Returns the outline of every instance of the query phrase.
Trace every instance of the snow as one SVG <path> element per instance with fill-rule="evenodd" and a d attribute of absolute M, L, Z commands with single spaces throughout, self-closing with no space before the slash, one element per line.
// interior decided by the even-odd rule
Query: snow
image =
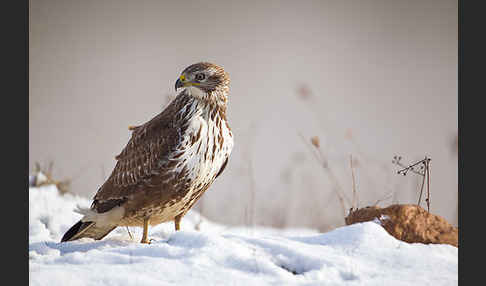
<path fill-rule="evenodd" d="M 391 237 L 378 223 L 370 222 L 341 227 L 325 233 L 309 229 L 289 229 L 283 230 L 261 227 L 230 227 L 211 222 L 191 210 L 182 221 L 181 231 L 175 233 L 172 222 L 149 228 L 149 237 L 154 239 L 150 245 L 140 244 L 142 228 L 131 228 L 132 240 L 125 227 L 119 227 L 102 240 L 96 241 L 86 238 L 71 242 L 59 243 L 64 232 L 80 219 L 81 215 L 73 211 L 77 206 L 86 207 L 90 205 L 90 200 L 68 194 L 61 196 L 54 185 L 29 189 L 29 275 L 30 285 L 251 285 L 458 285 L 458 249 L 449 245 L 408 244 Z"/>

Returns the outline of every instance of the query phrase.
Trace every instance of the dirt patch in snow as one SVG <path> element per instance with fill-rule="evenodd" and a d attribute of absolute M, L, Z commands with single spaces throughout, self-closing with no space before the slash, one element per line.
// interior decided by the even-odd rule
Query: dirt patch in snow
<path fill-rule="evenodd" d="M 453 226 L 440 216 L 430 213 L 424 209 L 417 205 L 397 204 L 384 208 L 374 206 L 350 211 L 350 213 L 345 219 L 346 225 L 369 221 L 378 221 L 385 229 L 390 234 L 398 239 L 409 243 L 440 244 L 449 244 L 458 247 L 458 228 Z"/>

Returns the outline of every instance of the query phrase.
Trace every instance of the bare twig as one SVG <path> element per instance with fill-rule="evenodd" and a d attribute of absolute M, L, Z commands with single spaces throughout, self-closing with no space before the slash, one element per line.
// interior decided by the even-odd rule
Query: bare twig
<path fill-rule="evenodd" d="M 425 158 L 408 166 L 406 166 L 400 163 L 401 157 L 394 156 L 392 163 L 396 164 L 404 168 L 396 172 L 405 176 L 409 170 L 410 171 L 423 177 L 422 183 L 421 185 L 419 198 L 417 204 L 420 205 L 422 194 L 426 179 L 427 181 L 427 195 L 426 200 L 427 206 L 427 210 L 430 211 L 430 171 L 429 162 L 432 160 L 426 156 Z M 421 163 L 420 171 L 415 170 L 415 167 L 419 165 Z"/>
<path fill-rule="evenodd" d="M 394 156 L 394 160 L 391 162 L 403 168 L 403 169 L 400 170 L 396 172 L 399 174 L 406 175 L 408 171 L 411 171 L 416 174 L 423 176 L 425 175 L 425 170 L 423 174 L 419 171 L 415 170 L 415 166 L 416 166 L 423 162 L 425 160 L 421 160 L 411 165 L 407 166 L 402 164 L 400 161 L 402 157 L 400 156 Z M 424 170 L 422 165 L 421 170 Z"/>
<path fill-rule="evenodd" d="M 391 191 L 384 197 L 380 199 L 379 199 L 375 202 L 373 206 L 375 206 L 379 204 L 381 202 L 388 199 L 393 197 L 395 195 L 395 191 L 391 190 L 393 191 Z"/>
<path fill-rule="evenodd" d="M 352 204 L 348 197 L 345 194 L 338 180 L 333 171 L 329 166 L 328 162 L 321 149 L 319 144 L 318 137 L 312 137 L 309 144 L 303 135 L 298 131 L 299 138 L 300 137 L 304 143 L 310 150 L 319 164 L 321 165 L 322 169 L 327 175 L 334 187 L 333 188 L 337 195 L 342 208 L 344 217 L 347 215 L 346 212 L 345 199 L 349 206 Z M 316 148 L 316 152 L 312 150 Z"/>
<path fill-rule="evenodd" d="M 256 184 L 254 174 L 254 169 L 252 157 L 253 151 L 253 140 L 255 136 L 256 130 L 254 121 L 249 125 L 249 133 L 246 139 L 249 141 L 245 144 L 245 148 L 243 151 L 247 160 L 248 165 L 247 166 L 247 170 L 249 178 L 249 193 L 250 191 L 249 205 L 245 207 L 245 217 L 244 215 L 245 224 L 251 226 L 251 231 L 253 234 L 255 224 L 256 202 Z"/>
<path fill-rule="evenodd" d="M 68 178 L 69 179 L 61 180 L 55 180 L 52 174 L 53 166 L 54 165 L 53 161 L 50 161 L 47 167 L 43 168 L 39 163 L 40 162 L 35 162 L 34 171 L 35 175 L 35 179 L 33 183 L 34 186 L 38 187 L 46 185 L 56 185 L 57 188 L 60 194 L 63 194 L 69 192 L 69 188 L 72 180 Z M 45 176 L 45 180 L 43 181 L 38 181 L 37 178 L 37 174 L 38 174 L 41 173 Z"/>
<path fill-rule="evenodd" d="M 430 211 L 430 172 L 429 163 L 430 159 L 429 158 L 428 160 L 426 156 L 426 166 L 427 182 L 427 197 L 426 199 L 428 211 Z"/>
<path fill-rule="evenodd" d="M 352 190 L 353 194 L 352 209 L 358 209 L 357 200 L 358 199 L 357 196 L 355 178 L 353 164 L 353 159 L 351 154 L 350 156 L 350 165 L 352 177 Z"/>
<path fill-rule="evenodd" d="M 54 162 L 51 160 L 48 164 L 48 166 L 44 168 L 38 163 L 40 162 L 35 162 L 34 169 L 34 174 L 42 173 L 46 178 L 46 180 L 41 182 L 37 182 L 37 179 L 34 183 L 34 186 L 52 185 L 56 185 L 57 189 L 59 190 L 60 194 L 64 194 L 70 192 L 70 187 L 72 182 L 81 176 L 84 171 L 89 167 L 89 164 L 80 169 L 75 175 L 70 177 L 63 180 L 55 180 L 53 174 L 53 170 Z"/>
<path fill-rule="evenodd" d="M 133 237 L 130 231 L 128 225 L 126 228 L 128 233 L 131 240 L 133 240 Z"/>
<path fill-rule="evenodd" d="M 348 128 L 345 132 L 344 137 L 347 140 L 352 144 L 355 155 L 354 158 L 359 158 L 361 159 L 360 162 L 366 162 L 368 166 L 374 163 L 379 166 L 383 169 L 382 174 L 383 174 L 381 182 L 385 186 L 381 187 L 382 186 L 374 187 L 378 184 L 374 176 L 370 174 L 370 168 L 360 168 L 360 177 L 364 177 L 364 179 L 368 180 L 369 184 L 368 188 L 375 189 L 383 188 L 387 189 L 389 184 L 392 177 L 392 174 L 389 172 L 390 168 L 388 165 L 377 161 L 367 155 L 363 150 L 362 146 L 358 142 L 355 137 L 352 129 Z M 354 162 L 355 163 L 358 161 L 355 159 Z M 396 190 L 393 192 L 396 193 Z M 380 200 L 377 201 L 380 202 Z"/>
<path fill-rule="evenodd" d="M 314 157 L 319 164 L 322 164 L 323 169 L 324 168 L 328 168 L 328 166 L 327 161 L 323 157 L 322 160 L 319 156 L 319 154 L 314 151 L 314 148 L 310 147 L 308 143 L 304 136 L 299 132 L 298 133 L 298 134 L 301 139 L 311 152 Z M 313 140 L 311 139 L 312 144 L 314 144 Z M 319 150 L 319 148 L 315 148 L 315 149 Z M 311 137 L 314 138 L 316 137 Z"/>
<path fill-rule="evenodd" d="M 345 205 L 344 200 L 339 191 L 335 188 L 334 189 L 338 197 L 339 203 L 340 201 L 341 209 L 342 207 L 344 218 L 346 215 L 346 209 Z"/>
<path fill-rule="evenodd" d="M 420 192 L 419 199 L 417 205 L 421 206 L 420 205 L 421 199 L 423 191 L 423 189 L 425 182 L 425 176 L 423 176 L 421 187 Z"/>
<path fill-rule="evenodd" d="M 52 160 L 49 162 L 48 168 L 48 172 L 51 176 L 52 175 L 52 171 L 54 163 Z"/>

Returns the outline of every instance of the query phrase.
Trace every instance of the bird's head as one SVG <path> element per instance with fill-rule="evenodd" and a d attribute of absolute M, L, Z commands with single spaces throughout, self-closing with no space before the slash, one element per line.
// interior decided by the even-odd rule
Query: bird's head
<path fill-rule="evenodd" d="M 201 91 L 205 94 L 217 96 L 227 96 L 229 89 L 229 83 L 230 81 L 228 73 L 226 73 L 222 67 L 211 63 L 201 62 L 189 66 L 183 70 L 180 76 L 175 83 L 176 92 L 179 88 L 183 88 L 191 90 Z M 190 92 L 195 95 L 196 92 Z"/>

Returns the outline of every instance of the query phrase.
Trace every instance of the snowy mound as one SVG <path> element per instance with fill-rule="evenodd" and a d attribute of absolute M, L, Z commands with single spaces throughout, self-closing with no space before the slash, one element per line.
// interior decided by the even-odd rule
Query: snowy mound
<path fill-rule="evenodd" d="M 182 231 L 174 232 L 172 222 L 150 228 L 149 237 L 155 240 L 149 245 L 140 244 L 141 228 L 129 228 L 134 239 L 131 239 L 126 228 L 120 227 L 99 242 L 86 238 L 74 242 L 59 243 L 64 232 L 80 219 L 80 215 L 72 211 L 77 205 L 85 207 L 91 203 L 86 199 L 70 195 L 60 196 L 55 186 L 29 188 L 29 245 L 30 285 L 236 285 L 454 285 L 458 284 L 458 249 L 449 245 L 408 244 L 393 238 L 378 224 L 371 222 L 342 227 L 326 233 L 318 233 L 312 230 L 281 230 L 262 228 L 233 228 L 209 222 L 194 212 L 189 212 L 181 224 Z"/>

